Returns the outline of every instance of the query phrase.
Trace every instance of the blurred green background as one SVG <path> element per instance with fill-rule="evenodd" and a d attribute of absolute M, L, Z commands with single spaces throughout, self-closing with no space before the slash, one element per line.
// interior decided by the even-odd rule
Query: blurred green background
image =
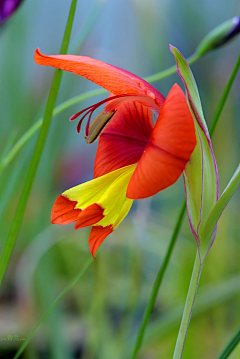
<path fill-rule="evenodd" d="M 152 198 L 135 202 L 129 215 L 114 233 L 105 240 L 95 260 L 79 282 L 52 313 L 23 354 L 21 358 L 86 359 L 124 359 L 129 357 L 154 280 L 166 250 L 184 195 L 182 178 L 175 185 Z M 0 358 L 12 358 L 20 343 L 16 338 L 24 339 L 60 292 L 83 266 L 90 256 L 88 245 L 89 229 L 74 230 L 74 225 L 62 226 L 50 225 L 50 215 L 53 202 L 64 190 L 92 178 L 96 145 L 86 145 L 81 135 L 76 134 L 76 123 L 67 121 L 72 114 L 104 98 L 94 97 L 69 109 L 53 118 L 50 132 L 28 205 L 21 231 L 4 280 L 0 296 Z M 239 0 L 188 1 L 184 0 L 133 0 L 85 1 L 79 0 L 76 13 L 70 47 L 75 53 L 90 56 L 130 71 L 143 77 L 165 69 L 174 64 L 174 59 L 168 48 L 169 43 L 175 46 L 187 57 L 191 55 L 203 37 L 212 29 L 222 22 L 240 14 Z M 33 60 L 35 48 L 39 46 L 42 53 L 58 54 L 71 1 L 44 0 L 38 1 L 25 0 L 20 8 L 0 29 L 0 154 L 12 135 L 16 141 L 43 113 L 54 70 L 36 65 Z M 183 355 L 184 359 L 215 359 L 239 326 L 240 316 L 240 232 L 239 223 L 240 193 L 239 188 L 220 220 L 217 237 L 205 263 Z M 175 343 L 195 257 L 196 246 L 186 218 L 160 290 L 146 335 L 139 359 L 172 358 Z M 206 119 L 209 124 L 239 53 L 240 42 L 240 38 L 209 54 L 192 66 L 198 86 Z M 213 144 L 219 171 L 221 193 L 239 163 L 240 143 L 240 75 L 237 76 L 213 138 Z M 10 227 L 37 137 L 36 133 L 0 175 L 0 243 L 2 247 Z M 58 104 L 75 95 L 98 87 L 74 74 L 64 73 L 57 101 Z M 174 75 L 154 84 L 165 97 L 175 81 L 182 85 L 178 76 Z M 229 358 L 240 359 L 240 346 Z"/>

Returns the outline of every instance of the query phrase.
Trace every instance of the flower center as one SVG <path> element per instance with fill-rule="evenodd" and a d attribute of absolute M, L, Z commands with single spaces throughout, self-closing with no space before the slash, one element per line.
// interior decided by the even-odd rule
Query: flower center
<path fill-rule="evenodd" d="M 81 115 L 83 115 L 78 123 L 77 128 L 77 132 L 80 133 L 82 123 L 85 117 L 88 116 L 88 120 L 86 125 L 85 134 L 85 138 L 87 139 L 87 143 L 91 143 L 95 141 L 103 130 L 111 118 L 112 118 L 116 111 L 118 106 L 119 106 L 125 102 L 134 101 L 140 102 L 141 104 L 146 106 L 159 113 L 160 108 L 152 98 L 145 95 L 133 94 L 119 94 L 121 95 L 112 96 L 95 104 L 88 107 L 72 116 L 70 119 L 71 122 Z M 90 125 L 91 118 L 93 113 L 97 108 L 105 103 L 106 105 L 103 112 L 98 115 L 93 122 L 94 123 Z"/>

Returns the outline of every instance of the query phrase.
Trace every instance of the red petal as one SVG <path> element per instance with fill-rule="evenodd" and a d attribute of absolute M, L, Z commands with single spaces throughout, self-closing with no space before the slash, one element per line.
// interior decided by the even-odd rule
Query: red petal
<path fill-rule="evenodd" d="M 116 95 L 120 94 L 135 93 L 144 94 L 155 99 L 160 108 L 164 101 L 164 97 L 151 85 L 139 77 L 125 70 L 85 56 L 67 55 L 63 55 L 47 56 L 40 53 L 39 49 L 36 49 L 34 59 L 36 63 L 40 65 L 51 66 L 80 75 L 88 79 Z"/>
<path fill-rule="evenodd" d="M 175 84 L 170 91 L 166 100 L 162 108 L 151 136 L 143 154 L 129 183 L 127 191 L 127 197 L 133 199 L 145 198 L 153 195 L 176 182 L 183 171 L 196 145 L 196 140 L 194 122 L 184 95 L 179 86 Z"/>
<path fill-rule="evenodd" d="M 130 102 L 132 103 L 122 104 L 119 108 L 103 132 L 100 136 L 95 162 L 94 175 L 95 178 L 125 166 L 138 162 L 147 144 L 153 128 L 151 111 L 146 107 L 137 102 Z"/>
<path fill-rule="evenodd" d="M 51 222 L 54 224 L 58 224 L 63 225 L 71 223 L 76 221 L 79 214 L 80 214 L 81 210 L 82 209 L 74 209 L 77 203 L 77 201 L 72 201 L 62 195 L 60 195 L 56 200 L 52 209 L 51 216 Z"/>
<path fill-rule="evenodd" d="M 95 224 L 104 218 L 103 211 L 104 213 L 104 209 L 96 203 L 94 203 L 83 210 L 78 216 L 77 221 L 75 227 L 75 229 L 77 229 L 89 226 Z"/>
<path fill-rule="evenodd" d="M 97 250 L 102 243 L 105 238 L 113 231 L 113 229 L 112 225 L 110 225 L 106 227 L 98 226 L 93 226 L 90 233 L 89 240 L 89 247 L 93 257 L 95 258 L 94 256 Z"/>

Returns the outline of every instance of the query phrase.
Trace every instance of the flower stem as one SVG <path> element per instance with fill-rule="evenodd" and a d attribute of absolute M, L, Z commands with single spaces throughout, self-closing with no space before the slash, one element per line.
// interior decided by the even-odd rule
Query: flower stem
<path fill-rule="evenodd" d="M 13 221 L 7 238 L 4 244 L 0 259 L 0 287 L 2 282 L 2 281 L 10 259 L 16 240 L 17 236 L 19 232 L 26 208 L 28 200 L 43 151 L 49 129 L 53 111 L 56 100 L 61 79 L 62 72 L 60 70 L 56 70 L 52 83 L 46 107 L 44 118 L 32 158 L 21 195 L 17 207 Z M 76 7 L 77 0 L 72 0 L 66 27 L 63 39 L 60 53 L 64 55 L 67 51 Z"/>
<path fill-rule="evenodd" d="M 232 352 L 238 344 L 240 341 L 240 326 L 238 329 L 227 345 L 217 359 L 227 359 Z"/>
<path fill-rule="evenodd" d="M 233 83 L 238 72 L 240 65 L 240 55 L 239 55 L 232 72 L 229 78 L 228 82 L 226 86 L 219 102 L 212 121 L 210 127 L 209 132 L 211 136 L 214 131 L 216 126 L 216 125 L 221 114 L 226 101 L 230 91 Z"/>
<path fill-rule="evenodd" d="M 148 303 L 144 313 L 143 319 L 141 325 L 135 345 L 134 351 L 131 359 L 135 359 L 138 352 L 142 344 L 143 339 L 146 327 L 148 323 L 150 315 L 152 311 L 160 286 L 168 264 L 177 238 L 181 227 L 185 212 L 186 208 L 186 203 L 184 199 L 173 233 L 167 251 L 156 278 L 152 289 Z"/>
<path fill-rule="evenodd" d="M 177 68 L 176 65 L 174 65 L 169 68 L 165 70 L 149 76 L 144 78 L 147 82 L 152 83 L 163 79 L 177 72 Z M 188 58 L 187 59 L 188 64 L 190 65 L 194 63 L 200 59 L 202 57 L 194 53 L 193 55 L 192 55 Z"/>
<path fill-rule="evenodd" d="M 173 359 L 181 359 L 188 328 L 190 322 L 193 306 L 195 299 L 197 291 L 201 273 L 202 269 L 202 265 L 199 257 L 198 250 L 197 252 L 193 270 L 190 284 L 187 297 L 185 304 L 184 310 L 180 327 L 176 344 Z"/>

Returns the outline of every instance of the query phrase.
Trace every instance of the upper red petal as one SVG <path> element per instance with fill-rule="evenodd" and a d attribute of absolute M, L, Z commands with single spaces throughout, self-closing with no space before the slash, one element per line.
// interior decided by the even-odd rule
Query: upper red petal
<path fill-rule="evenodd" d="M 183 171 L 196 145 L 196 140 L 194 122 L 184 95 L 179 86 L 175 84 L 170 91 L 166 100 L 162 108 L 151 136 L 143 154 L 130 180 L 127 191 L 127 197 L 133 199 L 145 198 L 153 195 L 176 182 Z"/>
<path fill-rule="evenodd" d="M 104 218 L 103 211 L 104 213 L 104 209 L 96 203 L 93 203 L 93 204 L 89 206 L 82 211 L 80 213 L 77 218 L 75 229 L 77 229 L 89 226 L 94 224 L 98 222 L 102 219 Z"/>
<path fill-rule="evenodd" d="M 71 223 L 76 221 L 78 216 L 81 212 L 81 209 L 74 209 L 77 203 L 77 201 L 72 201 L 62 195 L 60 195 L 56 200 L 53 206 L 51 214 L 51 222 L 54 224 L 58 224 L 63 225 Z"/>
<path fill-rule="evenodd" d="M 93 226 L 90 233 L 89 240 L 89 247 L 93 257 L 95 258 L 94 256 L 97 250 L 102 243 L 105 238 L 113 231 L 113 227 L 110 225 L 106 227 L 98 226 Z"/>
<path fill-rule="evenodd" d="M 85 56 L 67 55 L 55 55 L 47 56 L 40 53 L 39 49 L 36 49 L 34 57 L 35 62 L 40 65 L 51 66 L 80 75 L 88 79 L 116 95 L 132 93 L 144 94 L 155 99 L 160 108 L 164 101 L 164 97 L 151 85 L 147 82 L 139 77 L 125 70 Z"/>
<path fill-rule="evenodd" d="M 152 116 L 151 110 L 137 102 L 131 102 L 121 105 L 113 117 L 100 136 L 96 157 L 94 171 L 94 178 L 98 177 L 122 167 L 135 163 L 139 161 L 153 129 Z"/>

